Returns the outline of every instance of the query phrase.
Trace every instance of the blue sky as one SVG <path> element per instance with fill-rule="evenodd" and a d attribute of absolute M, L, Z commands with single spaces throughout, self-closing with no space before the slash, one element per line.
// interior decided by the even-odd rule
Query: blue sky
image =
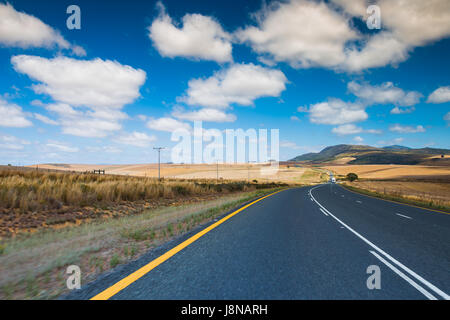
<path fill-rule="evenodd" d="M 413 0 L 404 4 L 389 0 L 371 1 L 381 7 L 381 29 L 369 29 L 366 24 L 368 4 L 364 0 L 348 1 L 315 1 L 297 0 L 278 2 L 249 1 L 243 2 L 215 1 L 29 1 L 0 2 L 0 110 L 3 114 L 0 124 L 0 163 L 24 164 L 45 163 L 154 163 L 158 157 L 152 146 L 174 146 L 169 137 L 175 128 L 192 126 L 192 119 L 203 120 L 203 128 L 232 129 L 280 129 L 280 158 L 285 160 L 306 152 L 317 151 L 326 146 L 343 143 L 379 146 L 398 144 L 413 147 L 435 147 L 450 148 L 450 78 L 450 3 L 445 0 L 428 3 Z M 81 10 L 81 30 L 69 30 L 66 25 L 68 5 L 77 4 Z M 163 160 L 170 161 L 170 150 L 162 153 Z"/>

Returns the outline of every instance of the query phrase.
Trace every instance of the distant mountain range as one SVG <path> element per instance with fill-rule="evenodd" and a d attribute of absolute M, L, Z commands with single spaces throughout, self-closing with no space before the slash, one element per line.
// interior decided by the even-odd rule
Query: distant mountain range
<path fill-rule="evenodd" d="M 340 145 L 330 146 L 317 153 L 309 153 L 298 156 L 289 161 L 312 163 L 361 164 L 396 164 L 413 165 L 417 164 L 436 165 L 450 165 L 450 157 L 445 157 L 445 155 L 450 155 L 450 149 L 424 148 L 414 149 L 403 146 L 395 145 L 379 148 L 370 146 L 358 145 L 350 145 L 342 144 Z"/>

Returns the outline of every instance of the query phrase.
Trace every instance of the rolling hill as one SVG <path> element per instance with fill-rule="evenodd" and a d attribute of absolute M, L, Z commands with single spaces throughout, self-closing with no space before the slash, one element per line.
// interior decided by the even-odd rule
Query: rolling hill
<path fill-rule="evenodd" d="M 317 163 L 362 164 L 392 164 L 413 165 L 418 164 L 441 165 L 449 165 L 450 161 L 448 157 L 441 158 L 442 155 L 450 155 L 450 150 L 446 149 L 426 148 L 415 149 L 396 145 L 379 148 L 370 146 L 358 145 L 350 145 L 342 144 L 340 145 L 330 146 L 317 153 L 309 153 L 298 156 L 289 161 L 309 163 Z"/>

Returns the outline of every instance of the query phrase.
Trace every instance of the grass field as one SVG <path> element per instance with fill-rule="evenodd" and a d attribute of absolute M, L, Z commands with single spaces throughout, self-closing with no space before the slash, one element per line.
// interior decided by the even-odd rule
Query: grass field
<path fill-rule="evenodd" d="M 333 172 L 338 179 L 344 178 L 346 174 L 352 172 L 358 174 L 359 180 L 346 184 L 356 191 L 380 197 L 386 199 L 398 201 L 416 205 L 428 208 L 444 210 L 446 211 L 450 209 L 450 167 L 444 166 L 402 165 L 338 165 L 334 166 L 328 166 L 324 168 Z"/>
<path fill-rule="evenodd" d="M 66 278 L 65 269 L 68 265 L 75 264 L 81 267 L 82 273 L 82 283 L 86 283 L 93 279 L 99 274 L 120 264 L 136 258 L 150 249 L 215 218 L 247 201 L 274 191 L 278 189 L 267 189 L 255 191 L 240 192 L 215 199 L 198 203 L 147 210 L 140 214 L 120 217 L 116 219 L 105 219 L 57 230 L 53 229 L 42 230 L 30 235 L 19 235 L 0 242 L 3 249 L 0 253 L 0 299 L 47 299 L 56 297 L 66 291 Z"/>
<path fill-rule="evenodd" d="M 100 218 L 116 217 L 139 213 L 146 209 L 214 199 L 229 194 L 273 187 L 279 185 L 274 183 L 249 183 L 245 181 L 213 180 L 206 179 L 193 181 L 184 179 L 167 179 L 160 181 L 154 178 L 117 175 L 102 175 L 62 172 L 48 172 L 44 170 L 28 170 L 2 169 L 0 173 L 0 236 L 14 235 L 19 232 L 33 232 L 42 228 L 59 228 Z"/>
<path fill-rule="evenodd" d="M 450 183 L 429 182 L 417 181 L 355 181 L 351 183 L 345 183 L 345 186 L 354 191 L 381 198 L 405 203 L 420 206 L 422 207 L 450 212 Z"/>
<path fill-rule="evenodd" d="M 219 164 L 219 167 L 215 164 L 161 164 L 161 176 L 166 178 L 175 179 L 209 179 L 214 180 L 218 177 L 225 180 L 248 181 L 256 180 L 259 182 L 279 182 L 295 184 L 298 183 L 316 183 L 321 181 L 321 170 L 291 165 L 280 165 L 278 170 L 272 170 L 270 165 L 254 164 Z M 47 164 L 45 165 L 38 165 L 40 169 L 60 170 L 81 172 L 101 169 L 106 171 L 107 174 L 138 176 L 145 177 L 158 177 L 158 168 L 157 164 L 121 165 L 91 165 L 69 164 L 63 164 L 57 165 Z M 37 166 L 30 166 L 31 169 Z"/>
<path fill-rule="evenodd" d="M 445 180 L 450 181 L 450 167 L 446 166 L 432 166 L 410 165 L 336 165 L 334 166 L 325 166 L 324 169 L 332 171 L 337 177 L 345 175 L 351 172 L 356 173 L 360 179 L 405 179 L 416 179 L 423 180 L 430 179 Z"/>
<path fill-rule="evenodd" d="M 247 201 L 286 186 L 281 183 L 231 180 L 170 178 L 159 180 L 152 177 L 110 174 L 103 175 L 60 170 L 56 167 L 47 169 L 0 167 L 0 298 L 53 298 L 65 291 L 65 267 L 71 264 L 78 264 L 83 271 L 83 281 L 89 281 L 98 274 L 121 263 L 137 257 L 151 248 L 206 222 Z"/>

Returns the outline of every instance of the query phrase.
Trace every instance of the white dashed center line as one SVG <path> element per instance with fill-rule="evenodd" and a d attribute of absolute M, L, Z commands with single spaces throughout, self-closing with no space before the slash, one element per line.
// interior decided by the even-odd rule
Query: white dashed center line
<path fill-rule="evenodd" d="M 323 209 L 319 207 L 320 211 L 325 215 L 328 216 L 328 215 Z"/>
<path fill-rule="evenodd" d="M 318 206 L 322 210 L 334 219 L 364 242 L 374 249 L 376 251 L 369 250 L 373 255 L 390 268 L 398 275 L 423 294 L 430 300 L 434 300 L 437 298 L 417 282 L 419 282 L 446 300 L 450 300 L 450 296 L 428 281 L 400 262 L 367 239 L 342 221 L 334 215 L 315 199 L 316 198 L 312 195 L 312 191 L 322 186 L 322 184 L 313 188 L 308 192 Z M 398 215 L 411 219 L 413 218 L 396 213 Z"/>
<path fill-rule="evenodd" d="M 408 219 L 413 219 L 411 217 L 397 213 L 395 214 L 397 215 Z"/>

